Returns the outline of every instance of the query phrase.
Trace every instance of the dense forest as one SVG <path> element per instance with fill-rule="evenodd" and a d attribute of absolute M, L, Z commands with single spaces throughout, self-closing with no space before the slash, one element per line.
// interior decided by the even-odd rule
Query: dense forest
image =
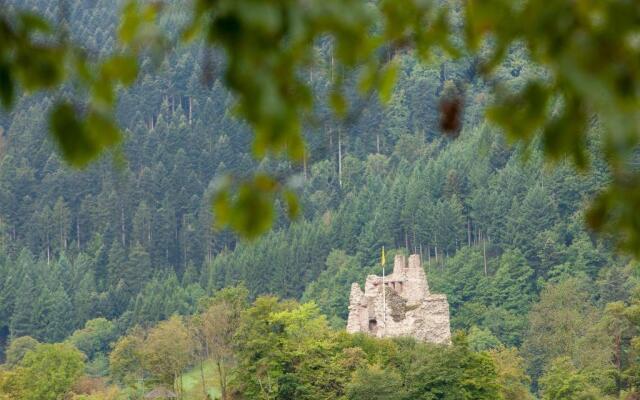
<path fill-rule="evenodd" d="M 443 56 L 423 65 L 409 53 L 399 57 L 399 77 L 389 103 L 383 106 L 376 98 L 360 100 L 356 115 L 344 121 L 331 118 L 328 110 L 319 105 L 303 130 L 309 155 L 299 164 L 278 156 L 255 160 L 248 126 L 233 113 L 234 99 L 218 77 L 202 82 L 203 65 L 210 56 L 219 64 L 225 61 L 196 43 L 171 52 L 158 68 L 144 64 L 141 78 L 129 89 L 121 91 L 117 116 L 126 136 L 123 143 L 84 170 L 72 169 L 63 161 L 47 133 L 45 113 L 55 99 L 46 93 L 19 98 L 13 110 L 0 114 L 0 361 L 0 399 L 51 399 L 73 390 L 76 399 L 134 398 L 159 383 L 189 398 L 204 398 L 209 378 L 222 398 L 307 399 L 635 399 L 640 397 L 640 286 L 637 263 L 618 253 L 609 237 L 592 233 L 584 224 L 584 206 L 611 179 L 594 134 L 589 143 L 592 170 L 579 173 L 568 161 L 546 164 L 539 141 L 529 146 L 513 145 L 482 116 L 496 82 L 515 88 L 541 72 L 529 66 L 525 50 L 515 46 L 490 81 L 479 75 L 477 58 L 468 56 L 453 61 Z M 383 340 L 344 333 L 350 284 L 378 271 L 382 246 L 394 252 L 421 254 L 431 289 L 449 297 L 454 345 L 441 347 L 407 340 Z M 287 218 L 286 205 L 277 202 L 273 230 L 250 242 L 229 231 L 216 229 L 210 196 L 224 177 L 244 177 L 248 172 L 264 171 L 295 186 L 302 210 L 296 219 Z M 97 55 L 110 51 L 118 8 L 109 0 L 94 0 L 71 10 L 71 35 Z M 355 91 L 355 77 L 334 68 L 325 42 L 316 47 L 323 61 L 306 78 L 321 96 L 328 94 L 332 74 L 343 74 L 349 90 Z M 438 119 L 440 100 L 453 93 L 464 98 L 463 127 L 459 135 L 441 135 Z M 187 16 L 176 1 L 162 22 L 170 33 Z M 183 373 L 197 371 L 197 395 L 184 388 Z M 55 15 L 55 8 L 46 1 L 29 0 L 23 5 Z"/>

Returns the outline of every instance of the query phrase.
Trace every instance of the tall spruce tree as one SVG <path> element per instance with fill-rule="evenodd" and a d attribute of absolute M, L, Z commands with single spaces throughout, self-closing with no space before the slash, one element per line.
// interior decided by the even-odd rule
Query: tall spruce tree
<path fill-rule="evenodd" d="M 15 303 L 10 324 L 10 332 L 12 337 L 31 336 L 35 336 L 40 332 L 37 332 L 37 327 L 35 303 L 39 298 L 39 291 L 34 282 L 30 274 L 26 274 L 23 279 L 16 293 Z"/>

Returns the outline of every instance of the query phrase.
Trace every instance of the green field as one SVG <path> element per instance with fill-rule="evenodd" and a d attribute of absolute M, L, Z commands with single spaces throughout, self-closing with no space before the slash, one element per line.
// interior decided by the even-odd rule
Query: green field
<path fill-rule="evenodd" d="M 200 367 L 197 366 L 188 371 L 182 376 L 184 388 L 184 400 L 203 400 L 203 391 Z M 205 380 L 205 387 L 212 400 L 220 397 L 219 385 L 217 379 L 217 374 L 213 362 L 208 362 L 203 365 Z"/>

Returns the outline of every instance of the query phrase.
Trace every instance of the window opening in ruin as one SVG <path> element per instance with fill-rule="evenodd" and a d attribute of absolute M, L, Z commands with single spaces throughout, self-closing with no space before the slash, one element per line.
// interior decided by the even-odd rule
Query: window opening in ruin
<path fill-rule="evenodd" d="M 377 330 L 377 320 L 375 319 L 370 319 L 369 322 L 369 331 L 373 333 L 375 333 Z"/>

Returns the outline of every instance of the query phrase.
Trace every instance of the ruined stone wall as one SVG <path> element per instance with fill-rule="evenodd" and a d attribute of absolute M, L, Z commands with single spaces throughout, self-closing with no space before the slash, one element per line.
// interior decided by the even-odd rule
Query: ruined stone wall
<path fill-rule="evenodd" d="M 347 331 L 351 333 L 362 332 L 378 337 L 410 336 L 419 340 L 445 344 L 450 344 L 449 308 L 446 296 L 439 294 L 430 294 L 426 276 L 419 255 L 410 255 L 408 262 L 404 256 L 398 255 L 394 261 L 393 273 L 386 277 L 371 275 L 366 278 L 364 293 L 357 283 L 353 283 L 351 288 Z"/>
<path fill-rule="evenodd" d="M 406 284 L 407 290 L 404 292 L 410 305 L 415 305 L 420 303 L 425 297 L 429 295 L 429 292 L 426 275 L 421 263 L 420 256 L 416 254 L 409 256 L 409 265 L 406 271 Z"/>

